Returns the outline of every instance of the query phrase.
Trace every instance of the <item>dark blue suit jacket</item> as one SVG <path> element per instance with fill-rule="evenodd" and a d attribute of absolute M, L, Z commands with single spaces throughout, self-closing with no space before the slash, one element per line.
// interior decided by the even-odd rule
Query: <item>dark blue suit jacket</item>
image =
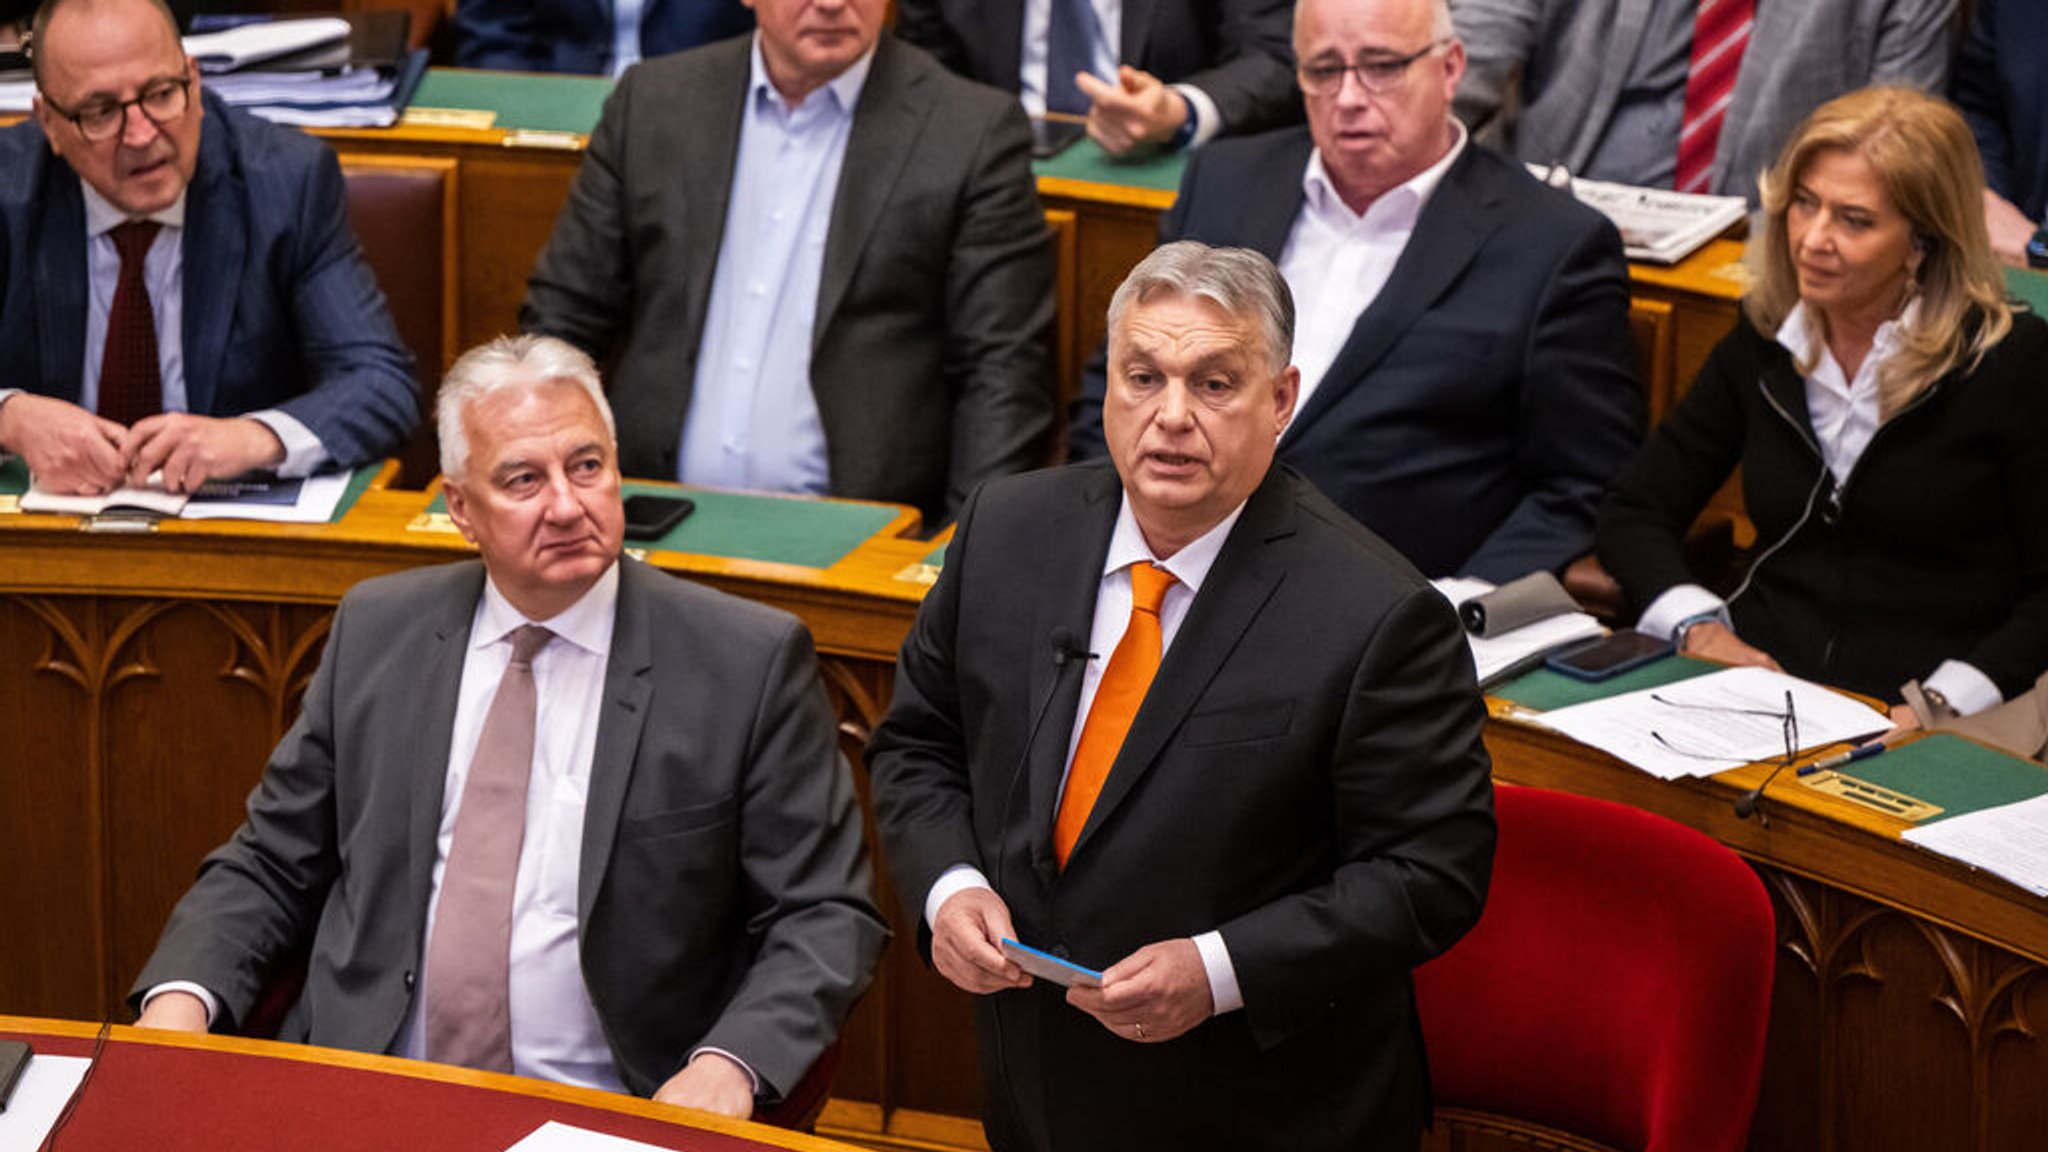
<path fill-rule="evenodd" d="M 2048 212 L 2048 8 L 2038 0 L 1978 0 L 1976 15 L 1955 67 L 1952 95 L 1970 123 L 1983 158 L 1988 185 L 2038 224 Z"/>
<path fill-rule="evenodd" d="M 611 0 L 460 0 L 455 11 L 456 62 L 464 67 L 510 70 L 603 74 L 611 70 L 615 12 Z M 753 28 L 752 12 L 738 0 L 646 0 L 642 20 L 642 57 L 649 58 L 720 40 Z"/>
<path fill-rule="evenodd" d="M 1494 152 L 1469 144 L 1430 198 L 1385 288 L 1359 320 L 1321 383 L 1283 435 L 1279 456 L 1430 576 L 1473 575 L 1499 582 L 1539 569 L 1559 570 L 1590 549 L 1599 496 L 1641 443 L 1642 397 L 1630 364 L 1627 273 L 1618 232 L 1603 217 L 1546 187 Z M 1216 142 L 1191 156 L 1175 207 L 1161 223 L 1160 242 L 1184 239 L 1256 249 L 1277 261 L 1304 200 L 1301 179 L 1313 147 L 1306 127 Z M 1070 447 L 1076 458 L 1102 454 L 1103 359 L 1099 354 L 1084 382 Z"/>
<path fill-rule="evenodd" d="M 340 466 L 351 466 L 393 454 L 419 422 L 414 368 L 346 218 L 339 165 L 329 147 L 295 130 L 270 125 L 207 96 L 196 173 L 188 189 L 183 250 L 183 363 L 190 412 L 227 417 L 273 407 L 304 423 Z M 34 119 L 0 133 L 0 384 L 76 402 L 80 394 L 88 302 L 85 208 L 79 177 L 51 149 Z"/>

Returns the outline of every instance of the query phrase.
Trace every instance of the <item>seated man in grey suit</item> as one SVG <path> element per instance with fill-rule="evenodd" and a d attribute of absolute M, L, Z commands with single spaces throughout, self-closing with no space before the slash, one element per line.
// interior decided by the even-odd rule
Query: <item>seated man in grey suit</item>
<path fill-rule="evenodd" d="M 917 504 L 933 521 L 947 517 L 979 481 L 1046 462 L 1054 422 L 1052 248 L 1029 168 L 1029 128 L 1012 99 L 949 74 L 921 51 L 878 34 L 886 0 L 810 5 L 801 0 L 756 0 L 757 33 L 635 66 L 610 97 L 559 218 L 530 278 L 521 326 L 567 339 L 607 363 L 624 472 L 714 486 L 816 493 Z"/>
<path fill-rule="evenodd" d="M 171 14 L 159 0 L 48 0 L 36 17 L 33 60 L 37 89 L 32 120 L 0 133 L 0 449 L 22 456 L 41 484 L 59 492 L 96 494 L 161 473 L 166 487 L 183 493 L 207 480 L 262 468 L 297 477 L 329 463 L 351 466 L 393 453 L 418 423 L 413 367 L 344 215 L 342 179 L 332 150 L 294 130 L 272 126 L 202 95 L 199 68 L 183 52 Z"/>
<path fill-rule="evenodd" d="M 1149 144 L 1177 148 L 1201 143 L 1225 131 L 1239 135 L 1276 126 L 1298 117 L 1288 44 L 1289 0 L 898 0 L 897 34 L 927 49 L 959 73 L 1017 93 L 1029 114 L 1086 115 L 1088 133 L 1107 151 L 1120 155 Z"/>
<path fill-rule="evenodd" d="M 1870 84 L 1892 84 L 1941 91 L 1953 49 L 1956 0 L 1453 0 L 1454 19 L 1472 63 L 1458 92 L 1456 111 L 1481 137 L 1529 163 L 1565 165 L 1574 175 L 1637 185 L 1745 197 L 1755 206 L 1758 175 L 1771 165 L 1794 127 L 1820 103 Z"/>
<path fill-rule="evenodd" d="M 860 813 L 806 630 L 786 614 L 692 585 L 620 556 L 623 515 L 611 417 L 590 359 L 557 340 L 519 336 L 474 349 L 451 368 L 437 402 L 448 511 L 483 559 L 364 581 L 342 601 L 298 721 L 277 748 L 249 802 L 247 820 L 202 866 L 134 988 L 143 1027 L 235 1029 L 292 957 L 310 955 L 303 991 L 283 1025 L 284 1038 L 556 1079 L 737 1115 L 797 1084 L 867 983 L 887 933 L 872 904 Z"/>
<path fill-rule="evenodd" d="M 1558 570 L 1590 550 L 1598 499 L 1639 444 L 1642 402 L 1630 369 L 1627 274 L 1618 233 L 1605 219 L 1470 140 L 1447 111 L 1464 59 L 1442 0 L 1301 0 L 1294 27 L 1309 126 L 1210 146 L 1192 158 L 1160 239 L 1254 247 L 1278 263 L 1301 307 L 1296 357 L 1303 394 L 1279 444 L 1279 455 L 1431 577 L 1470 575 L 1500 583 L 1539 569 Z M 1085 384 L 1072 447 L 1076 458 L 1100 454 L 1102 385 L 1099 360 Z"/>

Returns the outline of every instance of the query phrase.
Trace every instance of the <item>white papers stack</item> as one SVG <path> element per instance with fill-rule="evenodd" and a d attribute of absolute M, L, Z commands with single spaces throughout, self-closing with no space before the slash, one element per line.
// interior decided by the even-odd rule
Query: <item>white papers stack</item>
<path fill-rule="evenodd" d="M 186 36 L 183 41 L 186 53 L 199 62 L 203 74 L 223 73 L 348 39 L 351 31 L 349 21 L 337 17 L 251 22 L 216 32 Z"/>
<path fill-rule="evenodd" d="M 20 505 L 22 512 L 79 515 L 96 515 L 111 511 L 125 511 L 151 513 L 161 516 L 177 516 L 189 500 L 188 496 L 169 492 L 159 485 L 124 487 L 104 495 L 90 496 L 59 494 L 41 487 L 40 482 L 32 482 L 28 491 L 21 496 Z"/>
<path fill-rule="evenodd" d="M 508 1148 L 505 1152 L 665 1152 L 659 1146 L 576 1127 L 557 1121 L 548 1121 Z"/>
<path fill-rule="evenodd" d="M 1669 265 L 1683 259 L 1747 215 L 1747 202 L 1741 197 L 1701 195 L 1572 177 L 1569 186 L 1576 199 L 1607 216 L 1622 234 L 1628 259 Z M 1531 163 L 1527 168 L 1539 179 L 1548 180 L 1549 166 Z"/>
<path fill-rule="evenodd" d="M 1798 678 L 1760 668 L 1742 667 L 1556 710 L 1533 717 L 1532 721 L 1604 751 L 1663 779 L 1710 775 L 1746 764 L 1783 758 L 1786 691 L 1792 692 L 1799 749 L 1860 739 L 1889 729 L 1889 717 L 1857 701 Z"/>
<path fill-rule="evenodd" d="M 2023 801 L 1968 813 L 1907 830 L 1901 835 L 1904 840 L 2006 879 L 2038 896 L 2048 896 L 2048 794 Z"/>
<path fill-rule="evenodd" d="M 97 515 L 112 511 L 131 511 L 187 519 L 240 519 L 287 523 L 324 523 L 331 519 L 352 478 L 350 473 L 338 472 L 297 480 L 272 481 L 264 484 L 209 484 L 194 496 L 172 494 L 160 486 L 124 488 L 103 496 L 58 495 L 33 484 L 20 500 L 21 511 L 77 515 Z"/>
<path fill-rule="evenodd" d="M 1483 637 L 1468 633 L 1467 638 L 1479 684 L 1484 688 L 1532 666 L 1550 653 L 1603 635 L 1606 630 L 1589 613 L 1573 612 L 1550 617 L 1494 637 Z M 1473 578 L 1442 578 L 1431 582 L 1454 606 L 1495 589 L 1488 581 Z"/>
<path fill-rule="evenodd" d="M 36 1149 L 42 1146 L 65 1105 L 78 1089 L 91 1063 L 89 1058 L 56 1056 L 38 1053 L 31 1057 L 4 1112 L 0 1112 L 0 1149 Z"/>

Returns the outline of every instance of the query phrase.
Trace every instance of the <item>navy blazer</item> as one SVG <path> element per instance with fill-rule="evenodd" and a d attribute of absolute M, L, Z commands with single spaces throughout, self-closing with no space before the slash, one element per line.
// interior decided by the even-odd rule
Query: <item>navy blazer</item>
<path fill-rule="evenodd" d="M 605 74 L 611 71 L 614 33 L 614 7 L 611 0 L 459 0 L 454 15 L 456 64 L 463 67 L 505 70 Z M 730 37 L 753 28 L 752 12 L 738 0 L 645 0 L 642 21 L 642 58 L 652 58 Z"/>
<path fill-rule="evenodd" d="M 1605 218 L 1538 182 L 1498 154 L 1469 143 L 1430 198 L 1384 289 L 1360 318 L 1320 385 L 1284 433 L 1279 455 L 1431 577 L 1473 575 L 1500 583 L 1538 569 L 1559 570 L 1591 548 L 1598 500 L 1640 444 L 1643 400 L 1630 365 L 1627 272 L 1617 231 Z M 1161 224 L 1160 242 L 1184 239 L 1256 249 L 1277 262 L 1303 203 L 1302 176 L 1313 147 L 1306 127 L 1215 143 L 1191 156 L 1175 206 Z M 1099 354 L 1085 378 L 1070 447 L 1077 458 L 1100 454 L 1104 361 Z"/>
<path fill-rule="evenodd" d="M 419 422 L 412 358 L 398 335 L 381 292 L 347 221 L 339 166 L 330 147 L 297 131 L 268 124 L 203 94 L 205 112 L 195 175 L 188 188 L 183 246 L 183 362 L 189 411 L 219 417 L 276 408 L 306 425 L 337 465 L 349 467 L 395 453 Z M 50 147 L 34 119 L 0 132 L 0 384 L 75 402 L 81 393 L 88 297 L 85 208 L 79 177 Z"/>
<path fill-rule="evenodd" d="M 1975 18 L 1961 50 L 1954 73 L 1952 96 L 1973 129 L 1985 166 L 1988 185 L 2038 224 L 2048 217 L 2048 66 L 2048 6 L 2037 0 L 1978 0 Z"/>

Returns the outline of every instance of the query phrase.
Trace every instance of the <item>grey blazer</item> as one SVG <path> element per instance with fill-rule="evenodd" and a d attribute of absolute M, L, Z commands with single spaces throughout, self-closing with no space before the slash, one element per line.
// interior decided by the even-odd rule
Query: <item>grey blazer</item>
<path fill-rule="evenodd" d="M 702 1044 L 737 1053 L 776 1091 L 789 1089 L 831 1040 L 871 972 L 888 933 L 873 906 L 860 814 L 806 631 L 793 618 L 623 560 L 615 631 L 586 805 L 577 906 L 584 979 L 626 1086 L 648 1096 Z M 484 567 L 468 561 L 365 581 L 343 599 L 301 711 L 250 797 L 246 822 L 202 864 L 196 884 L 179 902 L 132 995 L 169 980 L 193 980 L 221 998 L 227 1028 L 245 1017 L 282 964 L 311 949 L 304 991 L 283 1025 L 282 1038 L 369 1052 L 389 1051 L 411 1003 L 420 957 L 459 685 Z"/>
<path fill-rule="evenodd" d="M 1450 0 L 1455 25 L 1467 48 L 1469 67 L 1457 93 L 1456 112 L 1487 139 L 1529 163 L 1563 162 L 1576 173 L 1599 178 L 1600 172 L 1580 172 L 1608 124 L 1653 5 L 1668 0 Z M 1887 83 L 1943 91 L 1954 42 L 1955 0 L 1757 0 L 1755 22 L 1715 155 L 1710 190 L 1756 201 L 1758 175 L 1769 167 L 1798 123 L 1822 102 L 1867 85 Z M 1495 115 L 1519 103 L 1519 111 L 1494 124 Z"/>
<path fill-rule="evenodd" d="M 1054 255 L 1031 173 L 1029 125 L 1013 99 L 950 74 L 922 51 L 884 36 L 859 99 L 831 215 L 812 338 L 811 380 L 825 435 L 833 495 L 914 503 L 934 518 L 949 515 L 977 482 L 1044 464 L 1050 451 L 1055 405 L 1051 357 Z M 607 383 L 619 424 L 621 465 L 628 474 L 673 477 L 726 218 L 750 71 L 749 38 L 742 37 L 635 66 L 610 97 L 560 216 L 530 279 L 520 325 L 570 340 L 610 364 Z"/>

